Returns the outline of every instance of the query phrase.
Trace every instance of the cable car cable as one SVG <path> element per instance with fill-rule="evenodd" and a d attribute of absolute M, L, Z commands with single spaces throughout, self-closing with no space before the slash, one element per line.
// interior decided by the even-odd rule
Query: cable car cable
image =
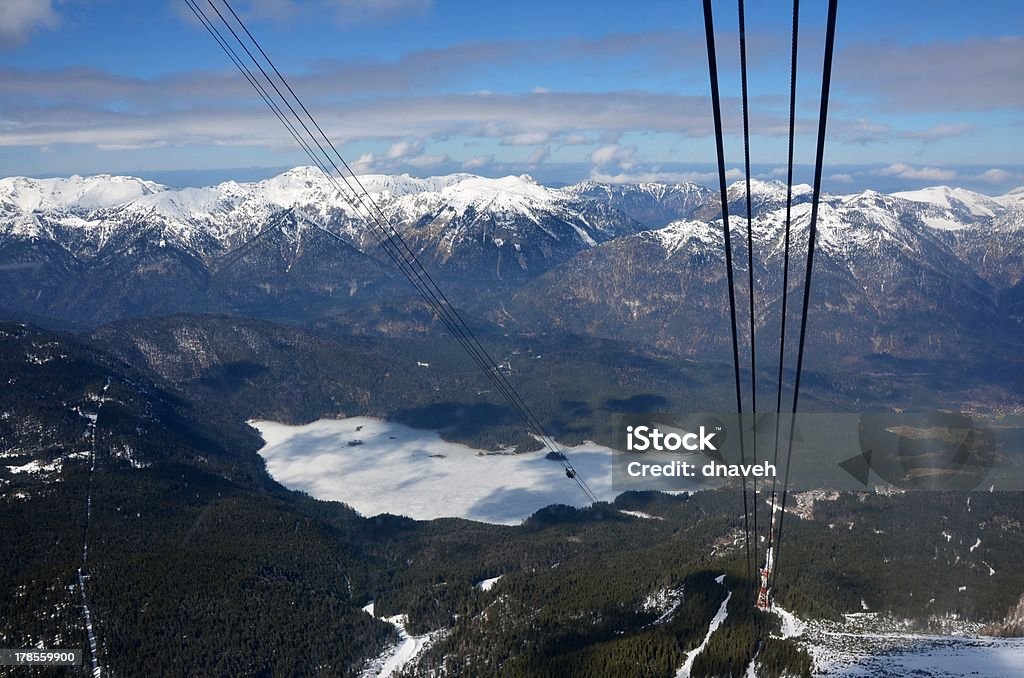
<path fill-rule="evenodd" d="M 813 187 L 808 239 L 808 245 L 800 326 L 792 408 L 793 418 L 797 414 L 805 347 L 807 322 L 811 289 L 814 252 L 817 232 L 817 224 L 820 196 L 832 67 L 833 61 L 837 10 L 838 0 L 829 0 L 825 44 Z M 776 540 L 775 566 L 772 576 L 772 587 L 778 576 L 778 564 L 788 490 L 795 426 L 791 424 L 789 429 L 786 466 Z"/>
<path fill-rule="evenodd" d="M 703 5 L 709 74 L 716 141 L 717 162 L 722 214 L 731 326 L 731 333 L 737 414 L 742 418 L 742 400 L 737 328 L 731 240 L 729 225 L 728 201 L 725 166 L 721 108 L 711 0 L 703 0 Z M 747 579 L 751 578 L 751 562 L 749 512 L 746 477 L 742 481 Z M 739 427 L 739 438 L 742 463 L 745 463 L 743 421 Z"/>

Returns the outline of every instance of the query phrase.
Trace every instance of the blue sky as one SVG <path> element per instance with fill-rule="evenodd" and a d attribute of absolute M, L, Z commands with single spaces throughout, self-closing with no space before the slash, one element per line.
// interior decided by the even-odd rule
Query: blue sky
<path fill-rule="evenodd" d="M 491 176 L 526 172 L 545 182 L 663 180 L 711 183 L 714 154 L 700 3 L 696 0 L 615 2 L 560 0 L 495 3 L 416 0 L 236 0 L 232 2 L 347 157 L 359 170 L 427 175 L 463 170 Z M 179 185 L 254 178 L 305 162 L 305 157 L 190 14 L 182 0 L 4 0 L 0 19 L 0 175 L 67 175 L 73 173 L 133 173 Z M 997 194 L 1024 183 L 1021 136 L 1024 125 L 1024 10 L 1017 2 L 885 2 L 841 1 L 825 186 L 835 192 L 955 184 Z M 785 162 L 790 2 L 749 2 L 747 24 L 751 90 L 752 164 L 756 175 L 777 179 Z M 800 179 L 807 180 L 813 151 L 826 2 L 804 0 L 802 9 L 797 160 Z M 740 128 L 736 2 L 715 3 L 730 177 L 742 172 Z"/>

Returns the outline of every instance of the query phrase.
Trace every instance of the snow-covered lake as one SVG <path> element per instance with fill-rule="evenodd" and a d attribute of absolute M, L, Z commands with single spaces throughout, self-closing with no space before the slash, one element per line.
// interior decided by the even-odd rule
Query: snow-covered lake
<path fill-rule="evenodd" d="M 545 451 L 515 455 L 487 453 L 459 444 L 443 441 L 436 432 L 364 417 L 321 421 L 295 427 L 268 421 L 249 421 L 260 432 L 266 444 L 260 451 L 273 478 L 290 489 L 302 490 L 319 499 L 342 501 L 366 516 L 388 513 L 420 519 L 459 517 L 498 524 L 516 524 L 543 507 L 556 503 L 584 507 L 587 500 L 574 482 L 567 478 L 559 462 L 545 459 Z M 612 489 L 612 450 L 591 442 L 564 450 L 566 455 L 600 500 L 612 500 L 619 493 Z"/>
<path fill-rule="evenodd" d="M 1024 675 L 1024 638 L 998 638 L 979 636 L 981 624 L 976 622 L 956 622 L 951 629 L 956 635 L 936 635 L 910 632 L 911 621 L 890 618 L 873 612 L 846 614 L 844 622 L 798 620 L 800 628 L 800 642 L 804 643 L 814 659 L 818 675 L 864 678 L 876 676 L 914 676 L 935 678 L 957 676 L 984 676 L 988 678 L 1016 678 Z"/>
<path fill-rule="evenodd" d="M 876 676 L 917 676 L 921 678 L 949 678 L 963 676 L 983 676 L 987 678 L 1019 678 L 1024 675 L 1024 639 L 978 638 L 909 635 L 902 638 L 893 638 L 891 642 L 904 644 L 875 654 L 854 651 L 840 652 L 819 649 L 814 653 L 819 674 L 847 678 L 868 678 Z M 877 638 L 851 635 L 848 641 L 868 645 Z"/>

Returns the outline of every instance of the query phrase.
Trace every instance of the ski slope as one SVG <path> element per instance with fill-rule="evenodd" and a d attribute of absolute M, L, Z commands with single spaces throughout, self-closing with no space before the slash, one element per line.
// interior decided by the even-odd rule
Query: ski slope
<path fill-rule="evenodd" d="M 730 591 L 709 624 L 708 630 L 700 645 L 687 653 L 683 664 L 676 674 L 676 678 L 690 678 L 693 664 L 698 655 L 705 649 L 711 637 L 724 622 L 728 615 L 727 608 L 731 598 L 732 592 Z M 725 574 L 716 578 L 716 582 L 724 586 Z"/>

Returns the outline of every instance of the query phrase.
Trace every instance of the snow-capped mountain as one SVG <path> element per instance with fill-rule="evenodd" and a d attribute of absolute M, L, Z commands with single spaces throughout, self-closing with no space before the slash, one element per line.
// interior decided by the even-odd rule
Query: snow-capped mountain
<path fill-rule="evenodd" d="M 896 197 L 924 204 L 936 208 L 953 212 L 968 213 L 973 216 L 986 217 L 991 217 L 1005 205 L 1000 200 L 960 188 L 953 188 L 946 186 L 937 186 L 914 191 L 899 192 L 892 195 Z M 934 227 L 942 228 L 945 224 L 935 222 Z"/>
<path fill-rule="evenodd" d="M 168 190 L 163 185 L 131 177 L 104 175 L 85 177 L 75 175 L 67 178 L 33 179 L 21 177 L 0 178 L 0 208 L 3 212 L 16 211 L 29 212 L 55 209 L 73 211 L 86 211 L 125 204 L 141 197 Z"/>
<path fill-rule="evenodd" d="M 364 251 L 373 247 L 376 222 L 370 219 L 370 205 L 354 198 L 353 183 L 325 177 L 317 168 L 300 167 L 263 181 L 242 184 L 230 181 L 211 187 L 170 190 L 161 185 L 125 177 L 100 177 L 38 180 L 22 178 L 5 179 L 0 185 L 0 235 L 52 239 L 79 256 L 99 253 L 110 239 L 145 228 L 160 234 L 165 246 L 174 246 L 207 261 L 244 244 L 264 230 L 270 220 L 286 209 L 300 212 L 309 223 L 341 237 Z M 440 267 L 460 257 L 461 248 L 505 254 L 505 275 L 532 275 L 584 248 L 643 228 L 614 209 L 539 185 L 527 176 L 490 179 L 464 174 L 420 179 L 408 176 L 365 175 L 358 180 L 387 218 Z"/>
<path fill-rule="evenodd" d="M 782 209 L 786 206 L 787 188 L 785 183 L 778 181 L 767 181 L 752 178 L 750 185 L 751 211 L 753 216 Z M 730 215 L 745 219 L 747 213 L 746 202 L 746 181 L 737 181 L 728 186 L 727 191 Z M 812 187 L 806 184 L 795 184 L 792 189 L 792 202 L 794 206 L 799 204 L 808 203 L 812 198 Z M 720 217 L 720 209 L 716 209 L 713 217 Z"/>
<path fill-rule="evenodd" d="M 991 344 L 1019 347 L 1024 331 L 1019 322 L 1022 267 L 1022 212 L 1013 199 L 994 199 L 961 190 L 935 189 L 908 197 L 867 191 L 849 196 L 826 196 L 820 204 L 811 308 L 812 347 L 834 360 L 875 353 L 910 358 L 965 356 L 975 351 L 992 354 Z M 531 326 L 642 342 L 695 357 L 729 358 L 729 321 L 721 218 L 711 222 L 688 220 L 674 222 L 661 229 L 624 237 L 582 253 L 523 287 L 502 310 L 512 318 Z M 785 235 L 785 186 L 761 182 L 754 190 L 752 230 L 754 244 L 755 312 L 760 348 L 777 343 Z M 792 207 L 790 290 L 798 304 L 801 298 L 810 209 L 808 201 Z M 746 336 L 746 219 L 741 216 L 730 220 L 742 338 Z M 538 308 L 531 300 L 546 297 L 551 303 Z"/>
<path fill-rule="evenodd" d="M 699 217 L 709 209 L 717 210 L 717 193 L 707 188 L 691 183 L 669 184 L 651 182 L 630 184 L 604 184 L 589 181 L 566 187 L 563 192 L 574 197 L 593 200 L 621 211 L 649 228 L 660 228 L 675 220 Z"/>
<path fill-rule="evenodd" d="M 528 175 L 495 179 L 457 175 L 458 179 L 437 190 L 403 194 L 390 200 L 391 194 L 380 194 L 378 201 L 416 252 L 437 269 L 472 277 L 515 282 L 530 278 L 582 251 L 599 243 L 642 230 L 643 226 L 613 207 L 539 185 Z M 360 243 L 365 247 L 369 244 L 365 235 Z"/>
<path fill-rule="evenodd" d="M 34 314 L 92 320 L 171 310 L 280 310 L 298 314 L 364 302 L 371 291 L 394 291 L 391 281 L 400 277 L 378 243 L 391 222 L 427 267 L 444 275 L 457 274 L 460 282 L 517 284 L 598 243 L 644 228 L 613 208 L 539 185 L 527 176 L 490 179 L 463 174 L 421 179 L 408 176 L 369 175 L 358 178 L 385 217 L 370 220 L 370 204 L 354 201 L 347 182 L 327 178 L 315 168 L 300 167 L 263 181 L 176 190 L 126 176 L 34 180 L 16 177 L 0 182 L 0 261 L 14 293 L 1 304 Z"/>
<path fill-rule="evenodd" d="M 413 293 L 378 244 L 377 222 L 367 218 L 366 206 L 351 203 L 345 183 L 328 179 L 315 168 L 300 167 L 263 181 L 174 190 L 149 181 L 124 177 L 0 180 L 0 277 L 7 291 L 0 306 L 22 314 L 88 322 L 178 311 L 225 311 L 263 316 L 305 318 Z M 383 214 L 459 303 L 488 310 L 496 295 L 504 304 L 499 321 L 647 342 L 690 355 L 723 345 L 727 308 L 718 192 L 692 184 L 605 185 L 587 182 L 559 189 L 542 186 L 526 175 L 492 179 L 456 174 L 438 177 L 368 175 L 358 178 Z M 942 355 L 967 349 L 978 328 L 1011 344 L 1019 334 L 1024 292 L 1024 190 L 993 198 L 959 188 L 938 187 L 889 195 L 873 192 L 822 197 L 812 309 L 829 321 L 814 325 L 835 355 L 854 345 L 865 351 L 903 355 Z M 758 179 L 751 184 L 757 323 L 771 337 L 777 324 L 785 224 L 786 185 Z M 792 287 L 799 290 L 809 214 L 809 187 L 795 186 L 792 213 Z M 745 182 L 734 182 L 728 189 L 737 280 L 746 279 Z"/>

